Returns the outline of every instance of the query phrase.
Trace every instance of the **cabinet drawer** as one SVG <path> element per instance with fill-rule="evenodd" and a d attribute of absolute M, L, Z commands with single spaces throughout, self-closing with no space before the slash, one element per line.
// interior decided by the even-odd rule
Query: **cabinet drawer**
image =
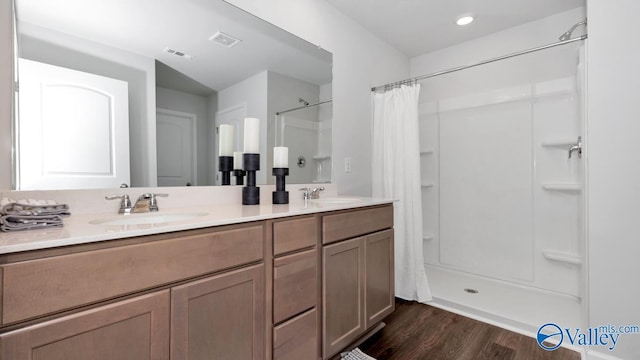
<path fill-rule="evenodd" d="M 103 300 L 224 269 L 261 260 L 263 256 L 263 225 L 259 224 L 240 228 L 224 229 L 203 234 L 184 236 L 132 245 L 7 264 L 2 266 L 2 324 L 7 324 Z"/>
<path fill-rule="evenodd" d="M 169 290 L 141 296 L 92 309 L 0 335 L 0 358 L 16 360 L 46 359 L 53 360 L 113 360 L 165 360 L 169 360 L 169 316 Z"/>
<path fill-rule="evenodd" d="M 318 276 L 317 267 L 317 252 L 316 249 L 283 257 L 274 260 L 274 278 L 273 293 L 274 323 L 277 323 L 308 309 L 315 306 L 317 302 Z"/>
<path fill-rule="evenodd" d="M 274 328 L 273 360 L 287 360 L 316 359 L 319 357 L 317 312 L 316 309 L 312 309 Z"/>
<path fill-rule="evenodd" d="M 393 205 L 386 206 L 354 211 L 330 215 L 323 216 L 322 224 L 323 244 L 329 243 L 354 237 L 393 227 Z"/>
<path fill-rule="evenodd" d="M 314 217 L 308 217 L 306 218 L 302 218 L 278 222 L 274 223 L 273 228 L 274 255 L 276 256 L 285 253 L 314 246 L 317 242 L 318 234 L 317 219 Z"/>

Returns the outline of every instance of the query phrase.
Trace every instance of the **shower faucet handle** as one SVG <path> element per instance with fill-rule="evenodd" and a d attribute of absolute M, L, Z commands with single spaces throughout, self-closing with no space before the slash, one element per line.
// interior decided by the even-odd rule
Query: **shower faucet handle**
<path fill-rule="evenodd" d="M 568 151 L 568 158 L 571 159 L 573 151 L 577 151 L 579 159 L 580 158 L 582 157 L 582 138 L 580 135 L 577 140 L 577 144 L 571 147 Z"/>

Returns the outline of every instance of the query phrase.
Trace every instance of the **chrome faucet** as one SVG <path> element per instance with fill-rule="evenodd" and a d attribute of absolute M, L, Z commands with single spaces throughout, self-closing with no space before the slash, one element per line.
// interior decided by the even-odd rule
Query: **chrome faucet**
<path fill-rule="evenodd" d="M 313 191 L 309 188 L 305 187 L 306 188 L 301 188 L 297 190 L 304 192 L 303 193 L 303 198 L 305 201 L 310 199 L 311 197 L 311 191 Z"/>
<path fill-rule="evenodd" d="M 133 213 L 150 212 L 156 212 L 159 210 L 156 197 L 168 197 L 169 195 L 165 193 L 144 193 L 139 196 L 132 210 Z"/>
<path fill-rule="evenodd" d="M 323 187 L 316 187 L 311 190 L 311 193 L 310 198 L 313 199 L 319 199 L 319 193 L 320 191 L 324 191 L 326 189 Z"/>
<path fill-rule="evenodd" d="M 119 212 L 120 214 L 127 215 L 132 213 L 151 212 L 155 212 L 159 210 L 157 203 L 156 197 L 168 197 L 168 194 L 160 193 L 162 194 L 150 193 L 142 193 L 139 197 L 133 207 L 129 195 L 125 194 L 121 195 L 111 195 L 105 196 L 105 199 L 110 200 L 121 199 L 121 202 Z"/>
<path fill-rule="evenodd" d="M 303 192 L 303 198 L 305 201 L 311 199 L 319 199 L 319 193 L 320 191 L 324 191 L 326 189 L 323 187 L 317 187 L 312 189 L 307 187 L 303 188 L 298 189 Z"/>
<path fill-rule="evenodd" d="M 125 194 L 121 195 L 111 195 L 105 196 L 105 199 L 110 200 L 122 199 L 121 200 L 121 202 L 119 212 L 120 214 L 127 215 L 131 213 L 132 208 L 131 201 L 129 195 Z"/>

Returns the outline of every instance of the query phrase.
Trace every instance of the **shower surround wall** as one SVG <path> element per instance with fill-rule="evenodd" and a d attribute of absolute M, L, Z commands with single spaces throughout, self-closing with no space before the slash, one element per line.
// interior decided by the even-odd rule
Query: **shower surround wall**
<path fill-rule="evenodd" d="M 582 326 L 584 242 L 582 215 L 582 160 L 575 155 L 569 160 L 567 150 L 583 134 L 581 73 L 578 69 L 580 44 L 572 44 L 422 81 L 420 108 L 424 244 L 426 268 L 436 303 L 528 331 L 535 331 L 543 322 L 553 321 L 566 326 Z M 483 38 L 412 59 L 412 75 L 416 76 L 553 42 L 572 24 L 584 18 L 584 9 L 576 9 Z M 479 290 L 477 294 L 465 293 L 464 288 Z"/>

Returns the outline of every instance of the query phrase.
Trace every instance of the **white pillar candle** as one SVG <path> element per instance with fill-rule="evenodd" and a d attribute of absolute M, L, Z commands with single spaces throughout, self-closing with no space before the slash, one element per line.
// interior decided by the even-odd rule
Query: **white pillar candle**
<path fill-rule="evenodd" d="M 274 147 L 273 150 L 273 167 L 276 168 L 288 168 L 288 147 Z"/>
<path fill-rule="evenodd" d="M 233 130 L 234 132 L 233 125 L 223 124 L 219 126 L 219 156 L 233 156 L 233 146 L 234 148 L 233 139 Z"/>
<path fill-rule="evenodd" d="M 259 154 L 259 143 L 260 123 L 259 119 L 255 118 L 244 118 L 244 153 L 255 154 Z"/>
<path fill-rule="evenodd" d="M 238 152 L 233 152 L 234 162 L 234 167 L 233 165 L 234 170 L 242 170 L 243 168 L 243 152 L 239 152 L 237 151 Z"/>

